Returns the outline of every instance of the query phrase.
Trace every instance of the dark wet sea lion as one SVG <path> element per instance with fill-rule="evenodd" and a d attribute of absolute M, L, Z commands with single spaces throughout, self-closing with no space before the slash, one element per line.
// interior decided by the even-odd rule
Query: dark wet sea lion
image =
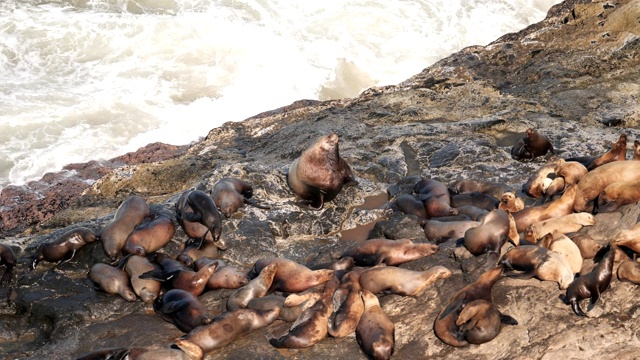
<path fill-rule="evenodd" d="M 251 185 L 245 181 L 237 178 L 222 178 L 214 184 L 211 197 L 219 210 L 226 218 L 230 217 L 241 207 L 245 204 L 251 205 L 263 209 L 269 209 L 269 207 L 263 206 L 249 199 L 253 196 L 253 189 Z"/>
<path fill-rule="evenodd" d="M 212 239 L 221 250 L 226 250 L 226 245 L 219 241 L 221 237 L 222 217 L 212 198 L 204 192 L 197 190 L 190 190 L 187 194 L 183 205 L 180 198 L 176 204 L 176 209 L 181 211 L 177 215 L 179 222 L 182 220 L 199 223 L 208 229 L 200 238 L 201 242 L 205 241 L 207 233 L 212 233 Z"/>
<path fill-rule="evenodd" d="M 457 215 L 458 211 L 451 206 L 451 197 L 448 189 L 446 185 L 434 179 L 429 179 L 423 178 L 414 185 L 414 192 L 419 195 L 416 197 L 423 202 L 427 213 L 428 217 L 436 217 Z"/>
<path fill-rule="evenodd" d="M 523 273 L 508 273 L 507 276 L 522 279 L 529 279 L 535 277 L 543 281 L 553 281 L 558 283 L 560 289 L 566 289 L 574 279 L 574 274 L 571 269 L 569 264 L 563 255 L 556 253 L 537 245 L 521 245 L 509 249 L 501 258 L 499 263 L 504 265 L 507 270 L 523 271 Z"/>
<path fill-rule="evenodd" d="M 235 290 L 227 299 L 226 307 L 228 311 L 232 311 L 243 308 L 246 308 L 251 299 L 264 296 L 268 293 L 278 269 L 276 263 L 272 263 L 261 270 L 260 274 L 245 285 Z"/>
<path fill-rule="evenodd" d="M 159 281 L 151 279 L 140 279 L 139 276 L 146 272 L 152 271 L 157 269 L 157 265 L 152 263 L 146 257 L 137 255 L 130 255 L 125 259 L 124 270 L 129 275 L 132 288 L 137 295 L 141 298 L 143 302 L 148 303 L 155 301 L 158 297 L 161 289 L 161 284 Z"/>
<path fill-rule="evenodd" d="M 572 307 L 575 314 L 579 316 L 587 316 L 580 307 L 579 302 L 584 299 L 590 298 L 590 302 L 587 309 L 588 312 L 595 306 L 601 295 L 609 286 L 611 282 L 613 271 L 615 247 L 610 244 L 603 248 L 605 254 L 598 264 L 592 271 L 585 275 L 580 276 L 569 285 L 566 292 L 566 300 Z"/>
<path fill-rule="evenodd" d="M 215 314 L 211 313 L 199 299 L 189 292 L 181 289 L 171 289 L 165 293 L 154 302 L 153 307 L 157 315 L 164 320 L 175 325 L 181 331 L 187 333 L 199 326 L 211 323 L 215 319 Z"/>
<path fill-rule="evenodd" d="M 551 143 L 547 137 L 539 133 L 533 128 L 526 129 L 526 136 L 524 140 L 532 159 L 536 157 L 546 155 L 548 151 L 555 153 L 554 149 Z"/>
<path fill-rule="evenodd" d="M 461 311 L 455 323 L 459 328 L 458 332 L 460 337 L 472 344 L 481 344 L 493 340 L 499 333 L 501 328 L 501 324 L 518 325 L 517 321 L 510 316 L 501 314 L 491 302 L 481 299 L 468 302 Z"/>
<path fill-rule="evenodd" d="M 141 348 L 130 348 L 118 347 L 116 348 L 109 348 L 97 350 L 83 355 L 75 359 L 78 360 L 119 360 L 138 359 L 140 354 L 141 354 L 147 351 Z"/>
<path fill-rule="evenodd" d="M 452 272 L 443 266 L 435 266 L 425 271 L 415 271 L 393 266 L 384 266 L 371 268 L 365 271 L 360 275 L 359 279 L 362 289 L 367 290 L 373 293 L 397 294 L 407 296 L 418 296 L 431 284 L 438 280 L 450 277 Z"/>
<path fill-rule="evenodd" d="M 616 161 L 602 165 L 590 171 L 582 177 L 576 186 L 575 200 L 573 209 L 577 212 L 587 211 L 591 209 L 591 204 L 602 192 L 606 187 L 615 182 L 624 181 L 631 181 L 635 179 L 640 172 L 640 161 L 630 160 L 626 161 Z"/>
<path fill-rule="evenodd" d="M 513 191 L 510 186 L 502 183 L 489 182 L 471 179 L 462 179 L 451 182 L 448 186 L 452 193 L 457 194 L 478 192 L 487 194 L 499 199 L 506 192 Z"/>
<path fill-rule="evenodd" d="M 510 152 L 512 159 L 517 160 L 529 159 L 533 158 L 533 157 L 528 147 L 525 142 L 525 138 L 523 137 L 516 141 L 512 147 Z"/>
<path fill-rule="evenodd" d="M 339 154 L 338 135 L 334 133 L 320 138 L 302 153 L 300 157 L 293 161 L 287 174 L 287 183 L 290 188 L 311 207 L 318 210 L 323 209 L 324 203 L 333 200 L 344 186 L 358 185 L 349 165 Z"/>
<path fill-rule="evenodd" d="M 192 238 L 183 243 L 181 252 L 175 259 L 190 267 L 192 267 L 197 260 L 201 258 L 215 258 L 218 254 L 218 248 L 214 242 L 206 239 L 200 245 L 200 240 Z"/>
<path fill-rule="evenodd" d="M 473 206 L 490 211 L 498 208 L 500 201 L 494 197 L 490 195 L 478 192 L 469 193 L 457 194 L 451 196 L 451 206 L 457 208 L 463 206 Z"/>
<path fill-rule="evenodd" d="M 125 243 L 124 250 L 127 253 L 143 256 L 149 253 L 154 252 L 160 249 L 170 242 L 175 232 L 175 226 L 172 219 L 168 216 L 164 214 L 153 214 L 144 219 L 129 235 Z"/>
<path fill-rule="evenodd" d="M 100 237 L 105 254 L 112 260 L 116 259 L 123 248 L 130 233 L 134 230 L 137 225 L 143 221 L 145 217 L 149 215 L 149 207 L 144 199 L 138 196 L 132 195 L 123 201 L 117 210 L 112 220 L 103 227 Z"/>
<path fill-rule="evenodd" d="M 5 271 L 0 281 L 0 285 L 7 284 L 11 281 L 13 269 L 16 265 L 17 261 L 15 254 L 11 247 L 4 244 L 0 244 L 0 265 L 5 265 Z"/>
<path fill-rule="evenodd" d="M 193 209 L 187 204 L 188 195 L 194 189 L 183 192 L 175 203 L 175 212 L 176 220 L 183 229 L 186 235 L 199 240 L 204 237 L 204 240 L 213 242 L 213 236 L 207 227 L 198 222 L 192 222 L 185 220 L 182 216 L 183 213 L 193 212 Z"/>
<path fill-rule="evenodd" d="M 439 249 L 438 245 L 427 243 L 414 243 L 409 239 L 398 240 L 378 239 L 371 239 L 359 243 L 345 251 L 340 258 L 351 257 L 354 259 L 357 266 L 372 266 L 383 263 L 387 265 L 398 265 L 437 253 Z"/>
<path fill-rule="evenodd" d="M 96 241 L 97 237 L 91 230 L 83 227 L 81 227 L 66 232 L 59 237 L 44 242 L 38 245 L 33 256 L 32 257 L 31 268 L 34 269 L 40 261 L 55 262 L 61 261 L 63 263 L 71 260 L 77 251 L 87 244 Z"/>
<path fill-rule="evenodd" d="M 640 263 L 636 261 L 627 260 L 622 262 L 619 266 L 617 270 L 617 276 L 618 280 L 631 282 L 637 285 L 640 285 Z"/>
<path fill-rule="evenodd" d="M 507 212 L 497 209 L 489 212 L 483 219 L 480 225 L 469 229 L 465 232 L 464 239 L 464 245 L 473 255 L 478 256 L 487 253 L 495 259 L 487 261 L 497 261 L 502 247 L 509 238 L 510 226 L 510 221 Z"/>
<path fill-rule="evenodd" d="M 114 267 L 104 263 L 96 263 L 91 268 L 88 274 L 88 278 L 102 290 L 107 293 L 112 294 L 118 294 L 127 301 L 136 301 L 137 297 L 130 285 L 129 278 L 126 272 L 120 268 Z"/>
<path fill-rule="evenodd" d="M 626 159 L 627 145 L 627 137 L 625 133 L 622 133 L 616 143 L 614 143 L 610 150 L 604 154 L 592 161 L 587 168 L 590 171 L 596 168 L 605 164 L 617 161 L 622 161 Z"/>
<path fill-rule="evenodd" d="M 640 160 L 640 141 L 638 140 L 634 140 L 633 155 L 633 160 Z"/>
<path fill-rule="evenodd" d="M 465 232 L 469 229 L 479 226 L 482 222 L 474 221 L 465 221 L 443 222 L 435 220 L 430 220 L 425 223 L 424 230 L 425 236 L 430 240 L 439 243 L 451 240 L 456 240 L 464 237 Z"/>
<path fill-rule="evenodd" d="M 392 356 L 395 346 L 395 328 L 394 324 L 386 313 L 381 308 L 377 297 L 370 292 L 363 290 L 360 295 L 364 304 L 364 310 L 356 329 L 356 340 L 365 354 L 372 359 L 388 359 Z"/>
<path fill-rule="evenodd" d="M 273 282 L 269 291 L 281 291 L 289 293 L 295 293 L 303 291 L 310 287 L 327 282 L 335 275 L 335 270 L 329 269 L 311 270 L 307 267 L 292 260 L 284 258 L 269 258 L 256 261 L 248 276 L 252 278 L 256 277 L 266 267 L 271 264 L 277 264 L 277 270 Z"/>
<path fill-rule="evenodd" d="M 241 309 L 230 312 L 226 312 L 220 315 L 211 323 L 197 328 L 175 341 L 175 345 L 189 355 L 190 359 L 195 360 L 203 360 L 204 354 L 220 348 L 250 333 L 255 330 L 266 326 L 270 324 L 278 318 L 280 310 L 278 307 L 273 309 L 264 311 L 249 309 Z"/>
<path fill-rule="evenodd" d="M 156 261 L 162 268 L 153 270 L 140 275 L 140 279 L 155 279 L 166 283 L 171 288 L 176 288 L 188 291 L 198 297 L 204 291 L 208 280 L 215 271 L 217 267 L 217 263 L 208 264 L 196 272 L 186 266 L 180 262 L 171 258 L 164 254 L 156 253 Z"/>

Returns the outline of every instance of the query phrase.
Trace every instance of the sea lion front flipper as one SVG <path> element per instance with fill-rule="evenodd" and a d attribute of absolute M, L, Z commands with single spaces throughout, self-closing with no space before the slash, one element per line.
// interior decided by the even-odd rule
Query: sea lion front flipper
<path fill-rule="evenodd" d="M 517 320 L 512 317 L 508 315 L 500 313 L 500 321 L 502 324 L 511 325 L 518 325 L 518 324 Z"/>
<path fill-rule="evenodd" d="M 257 208 L 264 209 L 270 209 L 270 207 L 268 206 L 258 204 L 255 200 L 250 200 L 252 199 L 245 198 L 244 201 L 245 204 L 250 205 Z"/>
<path fill-rule="evenodd" d="M 598 292 L 594 292 L 596 293 L 592 294 L 590 302 L 587 308 L 587 312 L 591 311 L 599 299 L 600 295 L 600 293 Z"/>
<path fill-rule="evenodd" d="M 174 275 L 168 276 L 166 275 L 162 269 L 161 269 L 155 268 L 157 269 L 151 270 L 140 275 L 139 276 L 140 279 L 151 279 L 163 282 L 169 280 Z"/>

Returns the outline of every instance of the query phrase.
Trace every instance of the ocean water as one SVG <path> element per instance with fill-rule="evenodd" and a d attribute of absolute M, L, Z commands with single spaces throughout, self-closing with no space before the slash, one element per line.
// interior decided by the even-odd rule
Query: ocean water
<path fill-rule="evenodd" d="M 385 1 L 355 0 L 296 1 L 292 0 L 1 0 L 0 5 L 0 189 L 8 184 L 20 185 L 71 163 L 112 158 L 156 141 L 179 145 L 197 140 L 227 121 L 235 121 L 303 99 L 331 99 L 356 96 L 369 87 L 399 83 L 440 59 L 469 45 L 484 45 L 509 32 L 517 31 L 543 19 L 556 0 L 406 0 Z"/>

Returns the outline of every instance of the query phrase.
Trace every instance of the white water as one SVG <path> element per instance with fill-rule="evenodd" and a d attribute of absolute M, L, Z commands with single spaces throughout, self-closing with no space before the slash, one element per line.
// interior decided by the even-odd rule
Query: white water
<path fill-rule="evenodd" d="M 303 99 L 325 99 L 356 96 L 367 87 L 399 83 L 440 59 L 469 45 L 484 45 L 509 32 L 517 31 L 544 18 L 548 9 L 560 0 L 320 0 L 1 0 L 0 5 L 0 187 L 38 179 L 46 172 L 59 170 L 68 163 L 112 158 L 156 141 L 179 145 L 190 143 L 226 121 L 235 121 Z"/>

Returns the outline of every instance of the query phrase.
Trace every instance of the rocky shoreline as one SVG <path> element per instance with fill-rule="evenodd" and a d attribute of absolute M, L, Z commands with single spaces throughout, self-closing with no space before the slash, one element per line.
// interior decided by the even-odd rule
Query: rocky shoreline
<path fill-rule="evenodd" d="M 36 271 L 26 272 L 27 260 L 38 244 L 80 225 L 98 232 L 111 219 L 119 203 L 132 194 L 143 197 L 155 210 L 171 212 L 181 191 L 191 188 L 209 189 L 222 177 L 239 177 L 254 185 L 254 196 L 272 205 L 270 211 L 246 206 L 222 225 L 230 248 L 218 254 L 228 262 L 247 271 L 258 260 L 279 255 L 309 266 L 333 261 L 357 240 L 348 231 L 367 233 L 367 238 L 425 238 L 417 219 L 392 210 L 386 196 L 391 186 L 403 193 L 422 175 L 447 183 L 462 178 L 502 182 L 520 192 L 523 182 L 546 161 L 517 162 L 510 157 L 511 144 L 530 126 L 547 135 L 561 157 L 600 155 L 625 132 L 630 140 L 640 139 L 640 1 L 569 0 L 553 7 L 544 21 L 503 37 L 486 46 L 471 46 L 442 60 L 399 85 L 368 89 L 357 98 L 322 102 L 306 100 L 211 130 L 203 140 L 182 148 L 154 143 L 139 151 L 104 163 L 75 164 L 24 187 L 6 187 L 0 195 L 1 241 L 13 245 L 20 258 L 14 281 L 0 289 L 0 330 L 0 348 L 7 359 L 74 358 L 97 349 L 113 347 L 165 347 L 183 333 L 154 314 L 151 307 L 94 291 L 86 282 L 88 269 L 96 262 L 107 261 L 99 243 L 86 245 L 73 260 L 50 272 L 51 264 L 41 264 Z M 554 282 L 502 278 L 493 289 L 494 305 L 517 320 L 520 325 L 507 327 L 492 342 L 455 349 L 443 343 L 432 333 L 435 316 L 457 291 L 473 280 L 477 259 L 457 255 L 455 241 L 443 242 L 438 253 L 400 266 L 411 270 L 425 270 L 440 264 L 453 272 L 452 276 L 432 284 L 421 296 L 380 295 L 381 305 L 396 327 L 395 358 L 555 359 L 568 358 L 633 359 L 640 348 L 640 305 L 633 300 L 637 285 L 614 280 L 589 318 L 579 318 L 558 297 L 564 293 Z M 291 162 L 316 139 L 333 132 L 340 136 L 340 155 L 350 163 L 360 185 L 346 188 L 321 211 L 308 210 L 292 204 L 297 200 L 286 184 L 286 172 Z M 365 358 L 353 335 L 341 339 L 327 338 L 310 349 L 278 351 L 265 340 L 265 333 L 279 336 L 292 324 L 278 321 L 208 355 L 207 359 Z M 640 206 L 630 204 L 613 213 L 597 214 L 595 226 L 583 229 L 602 245 L 620 230 L 632 227 L 640 220 Z M 200 299 L 211 309 L 223 310 L 229 290 L 217 290 L 204 293 Z M 186 237 L 180 229 L 164 251 L 174 256 Z"/>

